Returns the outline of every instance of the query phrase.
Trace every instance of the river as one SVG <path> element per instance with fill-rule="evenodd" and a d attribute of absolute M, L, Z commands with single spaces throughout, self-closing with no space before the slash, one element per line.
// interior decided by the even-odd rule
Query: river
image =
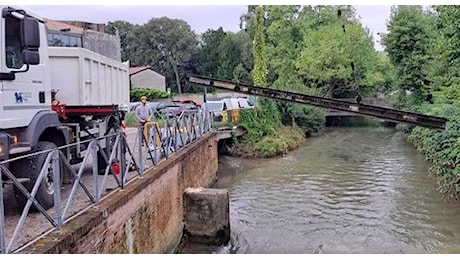
<path fill-rule="evenodd" d="M 256 253 L 266 254 L 275 253 L 287 254 L 292 253 L 305 254 L 318 253 L 333 254 L 356 253 L 460 253 L 460 203 L 456 201 L 444 201 L 436 188 L 436 182 L 428 173 L 429 165 L 413 146 L 405 141 L 405 137 L 391 128 L 375 127 L 349 127 L 345 128 L 330 128 L 319 136 L 310 138 L 298 149 L 280 158 L 252 160 L 220 156 L 216 188 L 228 188 L 230 199 L 231 239 L 227 246 L 216 247 L 190 244 L 186 245 L 182 253 L 216 253 L 220 254 L 237 253 L 243 254 Z"/>

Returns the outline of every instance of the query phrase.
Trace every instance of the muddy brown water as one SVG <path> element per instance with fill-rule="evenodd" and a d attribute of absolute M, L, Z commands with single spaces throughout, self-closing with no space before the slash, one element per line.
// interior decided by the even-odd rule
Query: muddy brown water
<path fill-rule="evenodd" d="M 444 201 L 437 189 L 436 182 L 428 173 L 429 165 L 411 144 L 407 143 L 404 136 L 390 128 L 376 127 L 330 128 L 320 136 L 310 138 L 297 150 L 285 156 L 273 159 L 261 159 L 251 160 L 220 156 L 217 187 L 228 189 L 230 196 L 231 240 L 228 245 L 218 247 L 187 244 L 181 253 L 298 253 L 303 254 L 326 253 L 460 253 L 460 203 L 456 201 Z"/>

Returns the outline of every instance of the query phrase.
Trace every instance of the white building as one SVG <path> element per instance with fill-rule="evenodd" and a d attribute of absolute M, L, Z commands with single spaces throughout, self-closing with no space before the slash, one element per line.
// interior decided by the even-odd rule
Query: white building
<path fill-rule="evenodd" d="M 146 88 L 155 89 L 163 91 L 166 91 L 166 82 L 164 76 L 156 72 L 150 67 L 131 67 L 129 71 L 131 86 L 133 88 Z"/>

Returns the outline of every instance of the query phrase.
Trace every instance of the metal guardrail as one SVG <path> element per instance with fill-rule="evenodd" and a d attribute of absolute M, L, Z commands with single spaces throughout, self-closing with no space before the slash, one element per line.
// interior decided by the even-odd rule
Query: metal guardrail
<path fill-rule="evenodd" d="M 127 136 L 121 131 L 81 143 L 87 143 L 88 152 L 76 169 L 70 164 L 65 156 L 61 151 L 64 148 L 70 148 L 76 144 L 69 145 L 35 153 L 5 161 L 0 162 L 0 173 L 17 189 L 26 197 L 27 201 L 12 235 L 8 236 L 5 227 L 4 181 L 0 178 L 0 253 L 8 254 L 24 246 L 24 244 L 16 245 L 32 207 L 45 217 L 51 226 L 47 231 L 60 228 L 72 217 L 82 211 L 70 209 L 77 199 L 75 194 L 79 193 L 94 205 L 99 204 L 102 198 L 108 195 L 107 188 L 114 185 L 120 189 L 124 188 L 132 178 L 143 175 L 146 169 L 154 166 L 213 129 L 213 122 L 212 113 L 202 110 L 197 112 L 184 111 L 180 116 L 167 117 L 163 126 L 153 122 L 137 129 L 134 142 L 130 145 Z M 30 192 L 22 183 L 23 180 L 16 178 L 5 164 L 39 154 L 47 154 L 44 165 Z M 47 210 L 35 199 L 43 178 L 52 177 L 54 188 L 54 207 Z M 69 177 L 71 181 L 71 190 L 65 194 L 61 194 L 61 180 Z M 103 175 L 99 172 L 98 151 L 102 156 L 106 166 Z M 100 143 L 109 141 L 113 143 L 109 152 L 104 153 Z M 88 172 L 87 165 L 91 165 Z M 90 172 L 90 176 L 84 174 Z M 110 182 L 110 176 L 114 179 Z"/>

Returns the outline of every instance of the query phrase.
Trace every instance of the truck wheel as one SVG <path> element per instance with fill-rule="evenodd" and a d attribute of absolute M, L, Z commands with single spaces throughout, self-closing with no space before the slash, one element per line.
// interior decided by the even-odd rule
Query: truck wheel
<path fill-rule="evenodd" d="M 30 192 L 39 176 L 44 163 L 47 157 L 48 153 L 44 153 L 25 159 L 19 161 L 13 165 L 13 170 L 17 177 L 23 177 L 30 178 L 30 181 L 23 183 L 24 187 Z M 44 177 L 36 195 L 36 198 L 45 210 L 54 206 L 54 188 L 53 179 L 52 164 L 50 163 L 47 167 L 48 174 Z M 28 200 L 17 187 L 14 187 L 14 192 L 16 200 L 19 206 L 23 208 L 26 204 Z M 57 146 L 51 142 L 43 142 L 38 143 L 35 151 L 42 151 L 56 148 Z M 64 168 L 60 164 L 61 169 Z"/>

